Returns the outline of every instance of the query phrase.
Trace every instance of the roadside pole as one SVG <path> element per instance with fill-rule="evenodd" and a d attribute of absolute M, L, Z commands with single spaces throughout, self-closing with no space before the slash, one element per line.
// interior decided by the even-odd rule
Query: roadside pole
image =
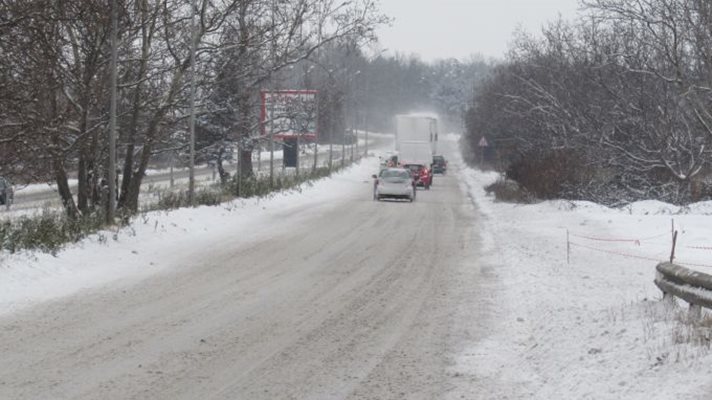
<path fill-rule="evenodd" d="M 118 45 L 117 41 L 118 21 L 118 9 L 117 0 L 113 0 L 111 8 L 112 29 L 111 30 L 111 70 L 110 75 L 111 85 L 110 106 L 109 141 L 108 180 L 108 206 L 106 218 L 108 223 L 113 224 L 116 210 L 116 204 L 115 200 L 116 196 L 116 137 L 117 101 L 117 71 Z"/>
<path fill-rule="evenodd" d="M 197 36 L 196 32 L 197 28 L 196 17 L 197 6 L 195 2 L 191 2 L 192 13 L 191 14 L 191 37 L 190 60 L 190 109 L 189 126 L 190 138 L 189 151 L 190 155 L 189 174 L 189 182 L 188 201 L 191 207 L 194 205 L 195 193 L 195 119 L 196 73 L 195 69 L 196 58 Z"/>
<path fill-rule="evenodd" d="M 488 141 L 487 141 L 485 136 L 482 136 L 482 137 L 478 143 L 478 147 L 480 148 L 480 167 L 484 167 L 485 162 L 484 158 L 485 154 L 485 148 L 489 146 Z"/>
<path fill-rule="evenodd" d="M 270 149 L 270 162 L 269 175 L 270 189 L 274 190 L 274 132 L 273 117 L 274 105 L 273 107 L 274 99 L 274 90 L 275 86 L 274 79 L 274 69 L 276 66 L 276 42 L 275 9 L 275 0 L 272 0 L 271 5 L 271 30 L 272 28 L 271 36 L 271 55 L 272 69 L 270 78 L 271 82 L 269 115 L 268 116 L 270 123 L 269 135 Z"/>

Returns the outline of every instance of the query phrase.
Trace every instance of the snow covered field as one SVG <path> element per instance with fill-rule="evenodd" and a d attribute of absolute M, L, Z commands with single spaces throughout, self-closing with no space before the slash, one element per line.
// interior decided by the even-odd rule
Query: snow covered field
<path fill-rule="evenodd" d="M 661 292 L 653 283 L 656 263 L 670 258 L 672 220 L 679 233 L 676 261 L 712 274 L 712 202 L 700 203 L 684 209 L 653 201 L 641 202 L 622 209 L 611 209 L 591 203 L 554 201 L 531 205 L 498 204 L 482 188 L 496 179 L 498 175 L 467 169 L 462 172 L 462 184 L 484 216 L 481 231 L 486 257 L 478 262 L 485 273 L 494 274 L 498 283 L 494 289 L 498 295 L 491 300 L 499 310 L 498 326 L 492 327 L 490 338 L 467 347 L 457 362 L 455 373 L 474 379 L 492 379 L 502 382 L 503 392 L 492 398 L 578 399 L 704 399 L 712 395 L 712 356 L 710 352 L 711 324 L 696 332 L 680 321 L 686 315 L 684 306 L 672 311 L 660 302 Z M 570 234 L 571 254 L 567 264 L 567 228 Z"/>

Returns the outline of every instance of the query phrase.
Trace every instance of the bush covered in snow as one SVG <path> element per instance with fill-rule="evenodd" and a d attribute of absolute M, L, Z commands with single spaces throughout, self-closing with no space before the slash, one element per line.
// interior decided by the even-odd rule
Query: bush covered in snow
<path fill-rule="evenodd" d="M 642 2 L 587 2 L 590 16 L 571 23 L 560 21 L 545 28 L 542 39 L 522 35 L 515 40 L 508 59 L 478 89 L 466 112 L 467 140 L 474 160 L 479 164 L 493 164 L 537 197 L 591 200 L 611 204 L 647 199 L 655 199 L 680 204 L 712 199 L 712 92 L 709 81 L 712 65 L 705 60 L 712 33 L 699 34 L 698 26 L 706 26 L 712 15 L 708 8 L 695 7 L 689 2 L 677 2 L 675 8 L 663 0 Z M 484 136 L 489 147 L 479 147 Z"/>

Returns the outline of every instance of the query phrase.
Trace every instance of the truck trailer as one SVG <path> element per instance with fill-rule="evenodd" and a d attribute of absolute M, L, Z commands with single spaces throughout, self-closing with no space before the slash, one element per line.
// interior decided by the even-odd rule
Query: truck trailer
<path fill-rule="evenodd" d="M 437 118 L 431 116 L 427 116 L 414 114 L 407 115 L 398 115 L 395 117 L 396 133 L 396 151 L 401 152 L 402 143 L 413 143 L 417 142 L 424 143 L 428 143 L 431 155 L 437 154 L 438 128 Z"/>

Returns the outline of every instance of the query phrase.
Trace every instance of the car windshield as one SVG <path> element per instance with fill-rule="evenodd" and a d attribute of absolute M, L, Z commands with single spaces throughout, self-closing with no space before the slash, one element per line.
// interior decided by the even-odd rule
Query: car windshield
<path fill-rule="evenodd" d="M 404 170 L 385 170 L 381 172 L 381 177 L 385 179 L 391 178 L 394 179 L 406 179 L 410 178 L 410 176 L 408 172 Z"/>
<path fill-rule="evenodd" d="M 444 161 L 444 157 L 442 156 L 434 156 L 433 159 L 434 162 L 439 163 L 443 163 Z"/>

